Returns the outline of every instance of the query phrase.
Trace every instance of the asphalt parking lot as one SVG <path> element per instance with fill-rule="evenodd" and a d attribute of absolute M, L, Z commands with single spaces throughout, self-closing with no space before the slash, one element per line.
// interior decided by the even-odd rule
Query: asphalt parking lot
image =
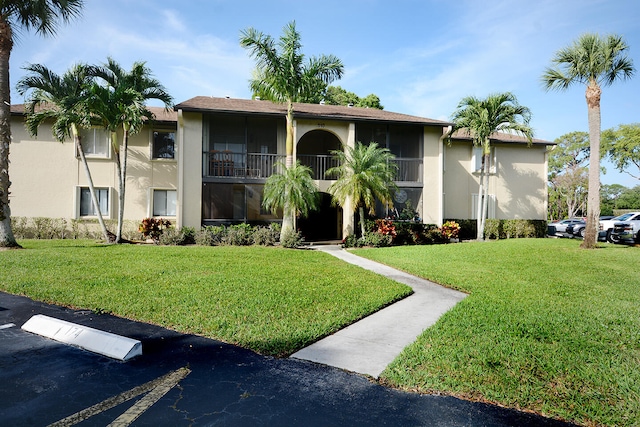
<path fill-rule="evenodd" d="M 383 387 L 363 376 L 300 360 L 265 357 L 241 348 L 197 336 L 180 334 L 160 327 L 87 311 L 66 309 L 32 301 L 26 298 L 0 292 L 0 425 L 15 426 L 77 425 L 82 426 L 338 426 L 565 426 L 569 425 L 530 414 L 450 397 L 407 393 Z M 143 354 L 124 363 L 23 331 L 19 328 L 34 314 L 41 314 L 129 337 L 142 341 Z"/>

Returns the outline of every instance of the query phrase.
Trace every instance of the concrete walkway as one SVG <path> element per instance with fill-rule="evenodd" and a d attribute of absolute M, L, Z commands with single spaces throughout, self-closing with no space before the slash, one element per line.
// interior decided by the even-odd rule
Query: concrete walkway
<path fill-rule="evenodd" d="M 434 324 L 442 315 L 466 297 L 465 293 L 446 288 L 431 282 L 378 263 L 356 256 L 335 245 L 313 247 L 348 262 L 412 287 L 414 293 L 408 297 L 385 308 L 295 353 L 291 357 L 328 365 L 377 378 L 382 372 L 401 352 L 405 347 L 414 342 L 423 331 Z"/>

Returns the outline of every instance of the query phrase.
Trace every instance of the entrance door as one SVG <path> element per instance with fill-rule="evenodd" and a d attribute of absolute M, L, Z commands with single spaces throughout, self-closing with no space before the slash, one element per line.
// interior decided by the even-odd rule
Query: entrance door
<path fill-rule="evenodd" d="M 342 225 L 340 219 L 342 216 L 342 210 L 340 207 L 331 205 L 331 196 L 326 193 L 320 193 L 320 198 L 319 209 L 310 213 L 307 218 L 300 218 L 297 222 L 298 228 L 306 241 L 316 241 L 341 240 L 341 231 Z"/>

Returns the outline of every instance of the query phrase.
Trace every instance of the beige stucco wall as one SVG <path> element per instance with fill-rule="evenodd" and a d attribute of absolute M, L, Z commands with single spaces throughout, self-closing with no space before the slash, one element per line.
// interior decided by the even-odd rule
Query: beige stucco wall
<path fill-rule="evenodd" d="M 536 146 L 528 147 L 523 144 L 494 144 L 497 167 L 495 173 L 491 174 L 489 181 L 489 193 L 496 196 L 495 217 L 498 219 L 545 219 L 547 202 L 546 181 L 546 146 Z M 472 208 L 472 194 L 478 194 L 480 174 L 471 172 L 472 146 L 470 142 L 454 142 L 444 147 L 445 170 L 444 175 L 444 218 L 469 219 L 473 217 Z"/>
<path fill-rule="evenodd" d="M 442 169 L 442 128 L 424 127 L 423 156 L 423 184 L 422 211 L 418 211 L 424 223 L 442 225 L 442 193 L 443 185 L 441 169 Z"/>
<path fill-rule="evenodd" d="M 178 210 L 180 217 L 178 222 L 179 226 L 187 226 L 199 229 L 201 225 L 201 216 L 202 172 L 203 168 L 202 161 L 202 142 L 203 136 L 202 113 L 179 112 L 179 120 L 177 136 L 179 167 L 179 174 L 182 179 L 178 196 Z"/>
<path fill-rule="evenodd" d="M 13 216 L 63 218 L 69 219 L 78 217 L 79 213 L 78 186 L 88 186 L 85 170 L 81 162 L 75 155 L 74 145 L 70 140 L 62 143 L 56 141 L 51 135 L 51 127 L 45 124 L 40 127 L 37 138 L 30 136 L 24 128 L 22 117 L 13 117 L 12 122 L 13 141 L 10 148 L 10 176 L 12 183 L 11 207 Z M 130 137 L 124 214 L 125 219 L 139 221 L 151 214 L 151 189 L 176 189 L 177 177 L 177 162 L 173 160 L 151 160 L 151 128 L 145 127 L 141 132 Z M 87 158 L 95 188 L 110 188 L 110 212 L 106 219 L 117 219 L 118 199 L 118 182 L 114 158 Z M 160 131 L 166 128 L 157 127 Z"/>

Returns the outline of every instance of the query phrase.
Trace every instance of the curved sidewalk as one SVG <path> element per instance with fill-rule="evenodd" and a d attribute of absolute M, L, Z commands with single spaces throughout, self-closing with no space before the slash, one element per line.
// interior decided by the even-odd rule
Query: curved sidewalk
<path fill-rule="evenodd" d="M 429 281 L 363 258 L 344 250 L 339 246 L 332 245 L 313 247 L 348 262 L 412 287 L 413 294 L 295 353 L 291 357 L 328 365 L 377 378 L 382 372 L 401 352 L 405 347 L 414 342 L 423 331 L 434 324 L 442 315 L 466 297 L 465 293 L 446 288 Z"/>

